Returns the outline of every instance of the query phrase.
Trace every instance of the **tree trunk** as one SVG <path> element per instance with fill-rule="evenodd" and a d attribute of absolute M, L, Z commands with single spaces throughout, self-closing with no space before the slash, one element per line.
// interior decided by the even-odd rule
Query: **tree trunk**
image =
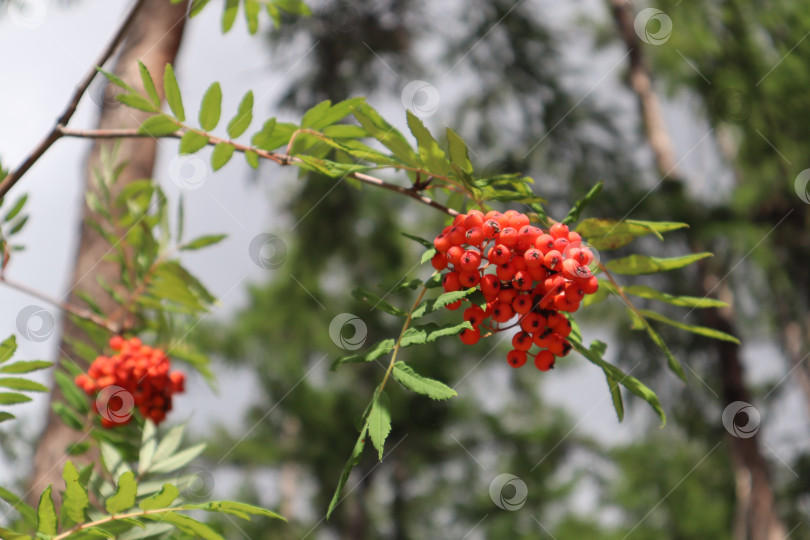
<path fill-rule="evenodd" d="M 731 449 L 735 480 L 737 484 L 737 510 L 733 529 L 735 538 L 739 540 L 783 540 L 786 536 L 786 530 L 776 509 L 774 493 L 768 472 L 767 463 L 760 451 L 756 435 L 746 438 L 729 434 L 728 439 Z M 634 25 L 635 17 L 628 0 L 609 0 L 610 7 L 621 36 L 628 50 L 630 61 L 630 84 L 638 98 L 649 143 L 653 150 L 657 169 L 662 178 L 673 180 L 681 179 L 676 169 L 677 160 L 673 145 L 662 115 L 659 102 L 651 83 L 652 78 L 642 56 L 641 44 Z M 738 346 L 729 342 L 717 341 L 718 360 L 724 404 L 736 401 L 751 403 L 751 396 L 745 384 Z M 727 308 L 721 309 L 712 309 L 707 310 L 707 326 L 736 336 L 733 311 Z M 700 278 L 707 296 L 712 292 L 717 277 L 709 274 L 705 265 L 700 265 Z"/>
<path fill-rule="evenodd" d="M 175 60 L 183 34 L 188 3 L 172 4 L 167 0 L 146 0 L 127 33 L 113 71 L 134 88 L 142 90 L 137 61 L 143 62 L 152 75 L 162 99 L 162 80 L 165 64 Z M 82 301 L 76 294 L 79 290 L 89 295 L 106 314 L 114 314 L 118 306 L 97 283 L 97 276 L 112 284 L 120 281 L 117 264 L 102 260 L 111 248 L 107 242 L 87 224 L 92 213 L 84 206 L 78 251 L 69 298 L 70 304 L 81 305 Z M 47 423 L 36 449 L 28 501 L 35 505 L 41 492 L 50 484 L 60 485 L 62 469 L 67 460 L 66 447 L 82 439 L 85 435 L 67 427 L 49 408 Z M 151 177 L 157 149 L 156 140 L 148 138 L 131 138 L 121 140 L 117 155 L 118 161 L 127 163 L 112 191 L 113 198 L 131 181 Z M 106 100 L 98 124 L 99 128 L 137 128 L 149 114 L 124 106 L 112 100 Z M 64 338 L 82 339 L 82 332 L 68 316 L 65 320 L 59 354 L 70 358 L 75 357 Z M 116 143 L 106 140 L 96 140 L 87 161 L 87 178 L 91 178 L 94 170 L 98 168 L 101 148 Z M 62 399 L 55 384 L 50 398 L 52 402 Z M 93 183 L 88 181 L 86 189 L 94 189 Z"/>

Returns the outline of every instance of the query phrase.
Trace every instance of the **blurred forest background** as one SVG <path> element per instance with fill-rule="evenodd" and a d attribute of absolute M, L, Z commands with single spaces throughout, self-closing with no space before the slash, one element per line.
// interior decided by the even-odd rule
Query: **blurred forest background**
<path fill-rule="evenodd" d="M 809 538 L 810 499 L 808 318 L 810 245 L 808 195 L 801 171 L 809 167 L 810 113 L 810 0 L 707 0 L 696 4 L 670 0 L 629 4 L 617 0 L 570 2 L 487 0 L 442 3 L 413 0 L 312 1 L 312 17 L 289 19 L 254 42 L 277 57 L 306 58 L 296 76 L 284 76 L 282 98 L 264 113 L 298 115 L 321 100 L 365 95 L 390 116 L 404 117 L 404 106 L 418 111 L 435 133 L 450 125 L 468 141 L 477 170 L 524 173 L 536 179 L 535 192 L 548 200 L 549 215 L 558 218 L 598 180 L 606 189 L 586 210 L 589 217 L 649 219 L 690 222 L 690 229 L 639 243 L 648 254 L 673 255 L 692 250 L 716 253 L 702 265 L 640 281 L 674 294 L 717 297 L 730 303 L 730 309 L 692 311 L 684 321 L 726 330 L 742 338 L 742 348 L 657 325 L 672 352 L 688 366 L 688 386 L 666 370 L 666 358 L 644 333 L 633 331 L 617 297 L 594 305 L 579 315 L 586 336 L 608 334 L 614 361 L 659 393 L 670 421 L 662 430 L 640 401 L 628 397 L 633 437 L 610 441 L 579 427 L 586 419 L 548 402 L 546 388 L 564 383 L 564 394 L 604 393 L 603 408 L 611 408 L 607 387 L 584 387 L 565 374 L 593 368 L 572 354 L 555 371 L 513 370 L 502 359 L 509 344 L 487 340 L 472 348 L 453 340 L 403 354 L 420 372 L 455 386 L 461 396 L 442 404 L 392 390 L 394 429 L 382 464 L 368 450 L 350 479 L 342 502 L 329 522 L 322 518 L 357 433 L 354 425 L 331 411 L 361 413 L 382 371 L 375 363 L 329 371 L 330 362 L 342 354 L 326 330 L 336 313 L 353 313 L 366 323 L 369 341 L 398 333 L 400 321 L 355 300 L 349 293 L 356 283 L 385 293 L 401 276 L 424 277 L 426 269 L 415 266 L 421 249 L 399 231 L 432 237 L 445 223 L 443 215 L 384 193 L 309 174 L 290 184 L 285 197 L 271 203 L 293 230 L 268 230 L 286 242 L 286 259 L 249 290 L 247 304 L 230 318 L 205 323 L 193 336 L 219 363 L 247 368 L 261 390 L 235 430 L 226 421 L 199 437 L 211 443 L 198 467 L 201 490 L 232 488 L 231 496 L 274 505 L 290 523 L 221 524 L 231 538 L 415 539 L 420 538 L 754 539 Z M 734 400 L 752 403 L 761 414 L 762 426 L 753 438 L 736 436 L 721 423 L 722 410 Z M 513 474 L 528 487 L 526 503 L 514 512 L 497 507 L 489 485 L 501 473 Z M 411 96 L 402 93 L 411 80 L 431 84 Z M 264 168 L 256 181 L 273 182 L 278 173 Z M 770 365 L 767 376 L 745 376 L 762 363 Z M 673 307 L 668 316 L 681 322 L 685 310 Z M 408 292 L 387 299 L 409 306 Z M 767 445 L 762 434 L 778 432 L 778 441 Z"/>

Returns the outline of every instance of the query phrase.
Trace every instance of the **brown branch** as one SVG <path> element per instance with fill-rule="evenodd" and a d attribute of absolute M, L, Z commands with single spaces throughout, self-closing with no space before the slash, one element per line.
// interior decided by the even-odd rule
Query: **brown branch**
<path fill-rule="evenodd" d="M 417 190 L 403 187 L 363 173 L 355 172 L 347 175 L 363 183 L 392 191 L 411 198 L 423 204 L 430 206 L 451 216 L 458 215 L 457 211 L 447 207 L 438 202 L 423 195 Z M 136 129 L 115 129 L 81 130 L 72 129 L 62 126 L 58 126 L 59 137 L 68 137 L 94 139 L 121 138 L 134 138 L 153 137 Z M 255 153 L 260 157 L 274 162 L 281 166 L 285 166 L 304 162 L 298 158 L 287 154 L 270 152 L 200 132 L 208 138 L 208 145 L 214 145 L 224 143 L 231 145 L 237 152 L 244 153 L 250 151 Z M 181 138 L 185 131 L 179 130 L 163 137 Z"/>
<path fill-rule="evenodd" d="M 0 282 L 12 288 L 50 304 L 66 312 L 83 319 L 88 320 L 116 334 L 121 332 L 122 327 L 113 321 L 101 317 L 89 310 L 77 307 L 50 297 L 38 291 L 20 283 L 9 280 L 3 276 L 0 276 Z"/>
<path fill-rule="evenodd" d="M 88 71 L 80 82 L 63 112 L 56 121 L 54 126 L 34 150 L 28 156 L 18 168 L 10 172 L 0 183 L 0 198 L 4 197 L 7 193 L 61 136 L 61 128 L 68 124 L 75 112 L 81 99 L 97 73 L 97 67 L 103 66 L 119 46 L 135 17 L 145 2 L 145 0 L 138 0 L 135 4 L 107 46 L 93 65 Z"/>

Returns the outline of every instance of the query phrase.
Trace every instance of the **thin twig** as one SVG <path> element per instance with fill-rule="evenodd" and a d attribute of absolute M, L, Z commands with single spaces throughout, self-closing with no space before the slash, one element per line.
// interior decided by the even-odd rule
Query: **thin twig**
<path fill-rule="evenodd" d="M 362 173 L 354 172 L 347 175 L 363 183 L 399 193 L 439 210 L 451 216 L 456 216 L 458 212 L 441 204 L 434 200 L 422 195 L 418 191 L 389 183 L 379 178 Z M 72 129 L 62 126 L 58 129 L 60 136 L 92 139 L 153 137 L 136 129 L 114 129 L 82 130 Z M 274 162 L 280 165 L 285 166 L 304 162 L 298 158 L 287 154 L 270 152 L 214 136 L 200 131 L 200 134 L 208 137 L 208 145 L 214 145 L 224 143 L 231 145 L 237 152 L 244 153 L 250 151 L 255 153 L 260 157 Z M 184 133 L 182 129 L 163 137 L 181 138 Z"/>
<path fill-rule="evenodd" d="M 97 67 L 103 66 L 119 46 L 140 9 L 144 4 L 146 0 L 138 0 L 135 4 L 107 46 L 93 65 L 88 71 L 80 82 L 63 112 L 58 118 L 54 126 L 51 130 L 18 168 L 8 174 L 0 183 L 0 198 L 4 197 L 7 193 L 47 150 L 62 136 L 61 128 L 67 125 L 74 114 L 82 97 L 97 74 Z"/>
<path fill-rule="evenodd" d="M 122 329 L 120 325 L 112 321 L 99 316 L 91 311 L 57 300 L 25 285 L 9 280 L 4 277 L 0 277 L 0 282 L 12 288 L 41 300 L 77 317 L 88 320 L 114 333 L 120 333 Z"/>

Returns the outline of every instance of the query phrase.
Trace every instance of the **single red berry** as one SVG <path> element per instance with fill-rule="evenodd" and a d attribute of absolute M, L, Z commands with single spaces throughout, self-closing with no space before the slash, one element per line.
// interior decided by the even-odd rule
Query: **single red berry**
<path fill-rule="evenodd" d="M 564 253 L 569 243 L 567 239 L 568 238 L 563 237 L 555 239 L 554 244 L 554 249 L 560 252 L 560 253 Z"/>
<path fill-rule="evenodd" d="M 449 262 L 457 269 L 461 262 L 461 260 L 465 253 L 465 249 L 458 245 L 454 245 L 447 251 L 446 256 Z"/>
<path fill-rule="evenodd" d="M 466 243 L 472 246 L 480 246 L 484 241 L 484 233 L 480 227 L 471 227 L 466 230 L 465 235 L 466 239 Z"/>
<path fill-rule="evenodd" d="M 518 291 L 512 288 L 502 288 L 498 295 L 499 301 L 505 302 L 511 304 L 518 295 Z"/>
<path fill-rule="evenodd" d="M 481 256 L 479 252 L 472 250 L 466 250 L 460 258 L 459 266 L 462 270 L 467 271 L 473 271 L 477 270 L 481 262 Z"/>
<path fill-rule="evenodd" d="M 459 274 L 456 272 L 450 272 L 445 274 L 442 282 L 445 292 L 451 292 L 460 290 L 461 286 L 459 278 Z"/>
<path fill-rule="evenodd" d="M 543 329 L 546 323 L 545 318 L 541 315 L 536 313 L 530 312 L 523 317 L 520 322 L 520 326 L 523 331 L 530 334 L 534 334 Z"/>
<path fill-rule="evenodd" d="M 518 242 L 518 233 L 516 229 L 511 227 L 507 227 L 502 229 L 500 233 L 497 235 L 496 240 L 501 244 L 505 246 L 510 247 L 515 246 Z"/>
<path fill-rule="evenodd" d="M 567 238 L 569 233 L 569 229 L 566 224 L 559 223 L 555 223 L 557 224 L 552 225 L 549 231 L 549 234 L 556 239 L 559 238 Z"/>
<path fill-rule="evenodd" d="M 550 343 L 547 349 L 556 356 L 561 356 L 565 348 L 565 344 L 566 340 L 556 333 L 552 333 L 550 337 Z"/>
<path fill-rule="evenodd" d="M 563 258 L 561 253 L 555 249 L 550 251 L 546 253 L 544 259 L 544 263 L 547 268 L 551 270 L 559 270 L 561 266 Z"/>
<path fill-rule="evenodd" d="M 440 271 L 444 269 L 448 266 L 448 261 L 446 255 L 441 253 L 436 253 L 431 259 L 431 264 L 435 269 Z"/>
<path fill-rule="evenodd" d="M 434 240 L 434 246 L 438 253 L 446 253 L 449 249 L 453 245 L 449 238 L 446 234 L 439 234 Z"/>
<path fill-rule="evenodd" d="M 562 322 L 554 327 L 554 332 L 564 338 L 569 336 L 572 331 L 572 325 L 569 319 L 564 317 Z"/>
<path fill-rule="evenodd" d="M 479 340 L 481 336 L 481 332 L 479 328 L 475 328 L 473 329 L 466 329 L 460 333 L 460 338 L 462 342 L 467 345 L 475 345 Z"/>
<path fill-rule="evenodd" d="M 597 292 L 599 284 L 598 283 L 598 279 L 593 275 L 588 278 L 581 281 L 580 282 L 583 291 L 587 294 L 593 294 Z"/>
<path fill-rule="evenodd" d="M 482 227 L 482 231 L 486 240 L 491 239 L 495 237 L 501 230 L 501 226 L 496 219 L 489 219 L 483 223 Z"/>
<path fill-rule="evenodd" d="M 527 268 L 536 268 L 542 266 L 544 262 L 544 255 L 539 249 L 533 248 L 528 248 L 524 254 L 524 258 Z"/>
<path fill-rule="evenodd" d="M 510 226 L 515 229 L 519 230 L 523 227 L 529 225 L 530 221 L 528 217 L 524 214 L 520 213 L 514 213 L 510 218 Z"/>
<path fill-rule="evenodd" d="M 498 265 L 496 272 L 497 277 L 502 281 L 506 282 L 511 281 L 515 274 L 516 270 L 515 266 L 512 261 L 505 264 Z"/>
<path fill-rule="evenodd" d="M 463 288 L 467 288 L 476 287 L 480 282 L 481 276 L 478 272 L 474 271 L 459 272 L 459 281 Z"/>
<path fill-rule="evenodd" d="M 507 355 L 507 361 L 513 368 L 518 368 L 526 364 L 527 360 L 527 354 L 525 351 L 511 350 Z"/>
<path fill-rule="evenodd" d="M 512 341 L 512 345 L 515 350 L 522 351 L 527 351 L 531 348 L 533 344 L 531 335 L 525 332 L 519 332 L 513 336 Z"/>
<path fill-rule="evenodd" d="M 568 239 L 570 243 L 582 242 L 581 241 L 581 235 L 578 233 L 571 231 L 568 235 Z"/>
<path fill-rule="evenodd" d="M 532 296 L 529 294 L 518 294 L 512 302 L 512 307 L 515 312 L 519 314 L 524 315 L 530 311 L 532 307 Z"/>
<path fill-rule="evenodd" d="M 533 281 L 529 273 L 525 270 L 520 270 L 515 273 L 514 277 L 512 280 L 512 284 L 516 289 L 524 291 L 531 290 L 533 286 Z"/>
<path fill-rule="evenodd" d="M 508 247 L 501 244 L 497 244 L 490 249 L 487 254 L 487 258 L 490 263 L 498 265 L 506 263 L 511 259 L 511 253 Z"/>
<path fill-rule="evenodd" d="M 554 249 L 554 239 L 551 235 L 547 234 L 540 234 L 536 239 L 534 244 L 536 248 L 540 250 L 544 255 L 553 249 Z"/>
<path fill-rule="evenodd" d="M 534 362 L 536 367 L 541 371 L 548 371 L 554 367 L 555 359 L 555 355 L 548 350 L 541 350 L 535 357 Z"/>
<path fill-rule="evenodd" d="M 585 295 L 585 293 L 580 284 L 575 282 L 571 282 L 566 284 L 564 293 L 566 297 L 570 302 L 577 303 L 581 302 Z"/>
<path fill-rule="evenodd" d="M 495 321 L 500 323 L 504 323 L 508 321 L 513 317 L 514 313 L 509 303 L 500 301 L 494 305 L 492 317 Z"/>
<path fill-rule="evenodd" d="M 453 245 L 463 245 L 466 240 L 466 229 L 462 226 L 457 225 L 452 228 L 448 236 L 450 240 Z"/>
<path fill-rule="evenodd" d="M 481 290 L 485 297 L 488 299 L 497 297 L 501 289 L 501 284 L 497 277 L 491 274 L 486 274 L 481 279 Z"/>
<path fill-rule="evenodd" d="M 559 294 L 554 296 L 554 306 L 558 311 L 571 312 L 577 311 L 579 307 L 579 302 L 573 302 L 563 294 Z"/>
<path fill-rule="evenodd" d="M 463 319 L 470 322 L 474 327 L 479 325 L 485 318 L 485 311 L 477 305 L 472 305 L 464 311 L 463 315 Z"/>
<path fill-rule="evenodd" d="M 468 229 L 475 227 L 481 227 L 484 221 L 484 215 L 481 211 L 473 209 L 469 211 L 464 221 L 464 226 Z"/>
<path fill-rule="evenodd" d="M 534 282 L 544 282 L 548 278 L 549 274 L 543 265 L 535 267 L 528 266 L 528 272 Z"/>
<path fill-rule="evenodd" d="M 534 243 L 538 237 L 542 234 L 542 230 L 540 228 L 528 225 L 522 227 L 518 230 L 519 234 L 518 245 L 519 249 L 525 250 L 534 247 Z"/>

